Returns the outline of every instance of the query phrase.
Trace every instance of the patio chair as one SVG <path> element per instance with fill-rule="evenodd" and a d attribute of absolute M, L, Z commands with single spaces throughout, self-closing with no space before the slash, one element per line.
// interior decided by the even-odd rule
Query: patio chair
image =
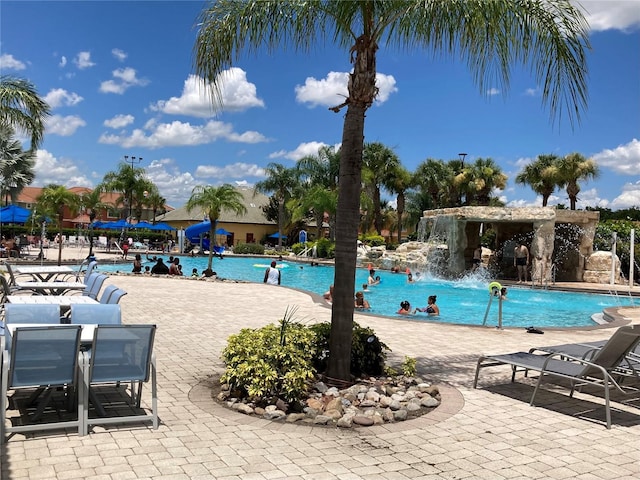
<path fill-rule="evenodd" d="M 610 395 L 610 389 L 613 388 L 624 394 L 628 393 L 618 382 L 621 374 L 619 368 L 627 356 L 636 346 L 640 340 L 640 324 L 620 327 L 600 349 L 588 360 L 559 352 L 542 355 L 528 352 L 522 352 L 500 355 L 479 356 L 473 385 L 476 389 L 480 368 L 503 365 L 511 365 L 512 373 L 511 381 L 515 382 L 516 371 L 535 371 L 540 373 L 529 404 L 533 405 L 543 378 L 547 376 L 567 379 L 570 383 L 570 397 L 572 397 L 576 388 L 585 385 L 590 385 L 604 388 L 606 420 L 607 429 L 611 428 Z"/>
<path fill-rule="evenodd" d="M 79 381 L 80 377 L 79 367 L 83 358 L 80 352 L 80 326 L 19 327 L 14 330 L 7 350 L 2 352 L 2 368 L 0 400 L 0 444 L 4 443 L 6 433 L 27 432 L 76 427 L 80 436 L 84 434 L 83 420 L 84 402 L 83 382 Z M 62 386 L 68 394 L 78 388 L 77 418 L 74 420 L 6 426 L 7 396 L 10 390 L 33 389 L 41 393 L 36 411 L 30 418 L 30 422 L 37 420 L 45 410 L 57 388 Z"/>
<path fill-rule="evenodd" d="M 72 275 L 75 279 L 76 282 L 82 282 L 86 284 L 90 275 L 92 274 L 94 269 L 97 265 L 97 261 L 95 260 L 84 259 L 79 266 L 77 271 Z"/>
<path fill-rule="evenodd" d="M 557 353 L 561 356 L 564 354 L 573 357 L 581 358 L 587 360 L 591 360 L 594 356 L 607 342 L 605 339 L 601 341 L 554 345 L 550 346 L 534 347 L 529 350 L 529 353 L 540 352 L 549 353 Z M 635 347 L 629 351 L 624 360 L 618 367 L 622 374 L 640 375 L 640 343 Z"/>
<path fill-rule="evenodd" d="M 100 297 L 99 303 L 104 304 L 118 304 L 123 296 L 127 295 L 126 291 L 114 285 L 108 285 L 103 291 Z"/>
<path fill-rule="evenodd" d="M 87 280 L 85 290 L 82 291 L 82 294 L 90 297 L 97 300 L 98 295 L 102 286 L 108 277 L 107 275 L 98 273 L 92 273 Z"/>
<path fill-rule="evenodd" d="M 5 321 L 8 325 L 9 323 L 30 324 L 61 324 L 60 311 L 60 306 L 53 304 L 17 304 L 7 303 L 5 306 Z"/>
<path fill-rule="evenodd" d="M 91 425 L 115 424 L 151 421 L 154 429 L 158 429 L 159 423 L 157 408 L 157 382 L 156 363 L 153 347 L 156 325 L 98 325 L 94 333 L 94 339 L 92 349 L 85 353 L 85 403 L 88 407 L 90 400 L 98 414 L 98 418 L 89 418 L 89 408 L 85 409 L 83 424 L 86 434 Z M 115 402 L 107 405 L 99 402 L 95 389 L 101 388 L 119 387 L 120 382 L 131 383 L 129 398 L 130 408 L 140 409 L 142 386 L 151 379 L 151 414 L 139 413 L 134 411 L 122 412 L 122 403 Z M 114 410 L 117 416 L 107 416 L 109 410 Z M 119 392 L 124 393 L 123 388 L 118 388 Z"/>
<path fill-rule="evenodd" d="M 119 305 L 112 305 L 98 304 L 96 305 L 86 304 L 71 305 L 70 317 L 71 324 L 96 324 L 100 325 L 107 324 L 117 325 L 121 324 L 121 311 Z"/>

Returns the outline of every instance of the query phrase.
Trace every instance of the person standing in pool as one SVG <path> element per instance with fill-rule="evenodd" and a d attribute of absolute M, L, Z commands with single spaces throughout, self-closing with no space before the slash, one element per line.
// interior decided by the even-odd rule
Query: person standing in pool
<path fill-rule="evenodd" d="M 410 302 L 406 300 L 405 300 L 400 303 L 400 309 L 396 312 L 397 314 L 406 315 L 412 315 Z"/>
<path fill-rule="evenodd" d="M 527 247 L 521 242 L 516 246 L 514 254 L 514 266 L 516 266 L 518 275 L 518 283 L 522 283 L 524 278 L 524 283 L 527 283 L 527 270 L 529 262 L 529 251 Z"/>
<path fill-rule="evenodd" d="M 428 297 L 428 303 L 427 307 L 421 308 L 416 308 L 413 313 L 420 312 L 426 313 L 431 316 L 436 316 L 440 314 L 439 308 L 436 304 L 437 297 L 436 295 L 432 295 Z"/>
<path fill-rule="evenodd" d="M 266 269 L 263 283 L 274 285 L 281 285 L 281 271 L 276 268 L 276 261 L 272 261 L 270 266 Z"/>

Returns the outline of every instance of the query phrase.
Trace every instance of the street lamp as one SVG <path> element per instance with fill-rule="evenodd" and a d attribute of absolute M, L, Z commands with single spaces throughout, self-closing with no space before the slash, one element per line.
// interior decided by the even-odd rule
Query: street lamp
<path fill-rule="evenodd" d="M 134 166 L 142 162 L 143 158 L 134 156 L 125 155 L 124 158 L 126 163 L 130 165 L 133 170 Z M 131 189 L 128 193 L 128 218 L 129 223 L 131 220 L 132 214 L 133 192 Z"/>
<path fill-rule="evenodd" d="M 457 155 L 459 155 L 461 162 L 462 169 L 464 169 L 464 162 L 465 158 L 467 155 L 467 153 L 460 153 Z"/>

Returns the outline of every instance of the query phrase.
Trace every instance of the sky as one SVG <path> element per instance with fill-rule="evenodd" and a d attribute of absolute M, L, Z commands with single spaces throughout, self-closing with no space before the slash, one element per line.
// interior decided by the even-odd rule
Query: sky
<path fill-rule="evenodd" d="M 331 44 L 314 46 L 311 54 L 299 54 L 290 49 L 241 57 L 225 74 L 223 110 L 215 112 L 195 71 L 193 54 L 199 14 L 207 3 L 203 1 L 49 1 L 1 0 L 0 5 L 0 73 L 29 79 L 52 109 L 41 148 L 37 151 L 35 187 L 55 184 L 93 187 L 125 160 L 144 170 L 173 208 L 183 206 L 195 185 L 252 185 L 265 178 L 264 168 L 273 161 L 291 167 L 303 156 L 316 154 L 320 146 L 340 146 L 345 109 L 337 114 L 327 109 L 344 101 L 347 74 L 351 69 L 348 52 Z M 581 183 L 578 208 L 598 206 L 615 210 L 640 206 L 640 0 L 586 0 L 581 3 L 590 26 L 591 50 L 587 52 L 589 102 L 579 124 L 572 125 L 565 116 L 554 121 L 541 99 L 540 87 L 527 69 L 515 66 L 508 91 L 497 84 L 479 90 L 466 66 L 455 58 L 433 57 L 422 51 L 398 52 L 381 44 L 377 58 L 379 96 L 365 117 L 365 142 L 380 142 L 392 149 L 410 172 L 427 158 L 451 160 L 466 152 L 465 163 L 481 158 L 492 158 L 509 178 L 506 189 L 495 193 L 509 206 L 541 206 L 541 199 L 528 187 L 515 184 L 514 179 L 524 166 L 542 154 L 564 155 L 577 152 L 596 161 L 602 171 L 598 179 Z M 570 205 L 565 191 L 557 190 L 548 203 Z"/>

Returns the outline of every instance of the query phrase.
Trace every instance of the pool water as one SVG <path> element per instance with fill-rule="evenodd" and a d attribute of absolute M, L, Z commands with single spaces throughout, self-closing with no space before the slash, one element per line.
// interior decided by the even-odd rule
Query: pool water
<path fill-rule="evenodd" d="M 472 276 L 456 281 L 451 281 L 433 277 L 420 276 L 416 282 L 408 283 L 406 274 L 379 270 L 375 273 L 381 277 L 381 284 L 369 287 L 364 293 L 371 306 L 369 313 L 394 317 L 447 323 L 481 325 L 485 317 L 490 297 L 488 287 L 490 280 Z M 552 291 L 513 286 L 508 288 L 507 300 L 503 302 L 502 315 L 502 327 L 569 327 L 592 326 L 596 324 L 591 317 L 609 307 L 633 305 L 631 298 L 608 295 Z M 277 263 L 281 271 L 281 285 L 322 295 L 334 281 L 334 268 L 330 266 L 313 266 L 286 261 Z M 262 283 L 265 271 L 271 259 L 250 257 L 229 257 L 222 259 L 214 258 L 213 269 L 222 278 Z M 426 306 L 428 295 L 437 295 L 437 304 L 440 309 L 440 316 L 428 316 L 422 312 L 411 316 L 396 315 L 401 301 L 408 300 L 413 308 Z M 179 257 L 185 274 L 190 277 L 193 267 L 200 272 L 206 268 L 207 259 L 202 257 Z M 498 325 L 498 300 L 493 299 L 486 318 L 486 325 L 494 326 Z M 131 272 L 131 265 L 100 263 L 99 270 Z M 362 290 L 362 285 L 367 282 L 368 272 L 365 268 L 356 271 L 356 290 Z M 153 262 L 143 262 L 145 266 L 153 266 Z"/>

